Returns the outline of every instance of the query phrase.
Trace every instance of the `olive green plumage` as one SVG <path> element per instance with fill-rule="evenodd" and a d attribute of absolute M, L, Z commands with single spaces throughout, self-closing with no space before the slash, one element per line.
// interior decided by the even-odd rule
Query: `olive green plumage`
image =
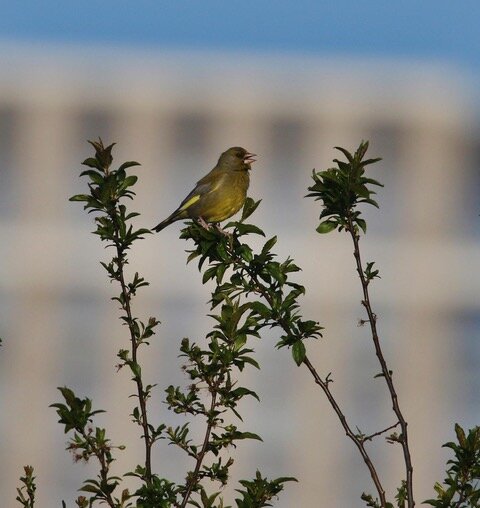
<path fill-rule="evenodd" d="M 255 155 L 240 147 L 232 147 L 222 153 L 216 165 L 208 174 L 198 181 L 195 187 L 172 214 L 152 229 L 158 232 L 175 221 L 189 218 L 198 219 L 201 224 L 222 222 L 238 212 L 245 202 L 247 190 L 249 186 L 249 171 Z"/>

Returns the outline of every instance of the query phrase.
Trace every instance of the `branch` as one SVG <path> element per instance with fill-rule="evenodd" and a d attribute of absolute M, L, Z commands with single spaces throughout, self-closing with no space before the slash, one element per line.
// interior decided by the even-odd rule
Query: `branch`
<path fill-rule="evenodd" d="M 344 429 L 347 435 L 355 444 L 368 468 L 381 502 L 383 508 L 386 504 L 386 497 L 385 492 L 374 465 L 369 455 L 364 446 L 363 440 L 359 439 L 351 429 L 343 413 L 329 388 L 330 381 L 327 377 L 324 381 L 319 375 L 307 356 L 305 355 L 303 362 L 311 373 L 315 381 L 321 388 L 324 392 L 330 404 L 334 410 Z M 270 306 L 273 306 L 274 302 L 266 289 L 249 267 L 236 257 L 232 255 L 235 262 L 240 264 L 246 271 L 254 282 L 255 291 L 261 295 L 267 301 Z M 292 335 L 292 331 L 287 321 L 281 318 L 277 320 L 279 326 L 289 335 Z"/>
<path fill-rule="evenodd" d="M 118 231 L 116 231 L 116 236 L 115 243 L 117 255 L 117 261 L 119 280 L 123 298 L 122 307 L 126 314 L 126 321 L 129 329 L 132 352 L 132 359 L 133 365 L 138 365 L 137 358 L 138 343 L 135 331 L 135 323 L 132 314 L 130 293 L 125 282 L 124 271 L 124 252 L 121 243 L 118 239 Z M 150 436 L 146 403 L 146 399 L 142 380 L 140 376 L 134 373 L 134 377 L 137 389 L 137 395 L 139 400 L 141 415 L 141 425 L 143 429 L 143 436 L 145 444 L 145 479 L 148 485 L 152 480 L 151 457 L 152 440 Z M 114 220 L 115 224 L 118 221 Z"/>
<path fill-rule="evenodd" d="M 413 496 L 413 469 L 408 440 L 407 423 L 401 411 L 398 401 L 398 397 L 394 386 L 391 372 L 388 367 L 381 347 L 376 324 L 376 316 L 372 309 L 368 288 L 368 284 L 362 264 L 359 243 L 359 238 L 354 225 L 350 214 L 348 217 L 348 230 L 354 243 L 354 255 L 356 262 L 357 271 L 361 282 L 364 298 L 362 303 L 366 310 L 376 354 L 380 364 L 391 398 L 393 410 L 398 419 L 402 431 L 401 442 L 405 462 L 406 472 L 407 496 L 408 508 L 413 508 L 415 504 Z"/>
<path fill-rule="evenodd" d="M 28 465 L 24 467 L 25 476 L 19 478 L 22 486 L 16 489 L 17 493 L 16 501 L 22 504 L 24 508 L 34 508 L 35 502 L 35 494 L 36 488 L 35 477 L 33 476 L 34 468 Z"/>
<path fill-rule="evenodd" d="M 109 478 L 108 479 L 109 467 L 107 462 L 105 459 L 105 450 L 97 446 L 96 440 L 86 433 L 84 429 L 78 430 L 82 436 L 85 440 L 85 442 L 89 444 L 94 454 L 97 458 L 100 464 L 101 468 L 100 472 L 101 484 L 107 486 Z M 113 499 L 110 492 L 106 489 L 102 489 L 102 493 L 105 497 L 105 500 L 110 508 L 117 508 L 117 505 Z"/>
<path fill-rule="evenodd" d="M 396 422 L 396 423 L 380 431 L 374 433 L 370 435 L 363 437 L 362 440 L 363 442 L 367 441 L 371 441 L 373 438 L 383 434 L 395 428 L 399 425 L 400 422 Z"/>
<path fill-rule="evenodd" d="M 189 474 L 187 490 L 181 503 L 180 508 L 185 508 L 193 490 L 197 485 L 199 480 L 198 478 L 203 461 L 208 448 L 211 431 L 215 423 L 215 419 L 213 416 L 216 404 L 217 391 L 218 387 L 214 385 L 210 388 L 212 400 L 211 401 L 210 409 L 207 421 L 207 425 L 204 439 L 202 447 L 197 457 L 195 468 L 191 476 Z"/>
<path fill-rule="evenodd" d="M 105 147 L 101 139 L 97 141 L 89 141 L 95 150 L 95 157 L 87 158 L 82 164 L 88 167 L 80 176 L 87 176 L 90 181 L 88 185 L 89 193 L 72 196 L 71 201 L 84 202 L 84 209 L 96 213 L 95 222 L 97 227 L 94 233 L 100 236 L 101 240 L 108 242 L 108 246 L 115 246 L 116 256 L 108 263 L 101 263 L 106 270 L 110 279 L 118 282 L 121 287 L 121 294 L 113 299 L 118 300 L 124 313 L 121 318 L 129 327 L 131 347 L 131 359 L 127 350 L 121 350 L 118 355 L 131 369 L 136 385 L 140 408 L 135 407 L 133 416 L 135 421 L 142 427 L 145 444 L 145 466 L 142 477 L 149 486 L 152 482 L 151 459 L 151 448 L 155 438 L 155 430 L 148 423 L 146 404 L 149 395 L 150 384 L 144 390 L 140 367 L 137 361 L 138 346 L 154 333 L 153 329 L 158 323 L 154 318 L 150 318 L 147 327 L 132 316 L 131 300 L 137 289 L 149 284 L 136 274 L 131 283 L 125 283 L 124 268 L 128 261 L 125 254 L 134 241 L 141 239 L 150 230 L 142 229 L 134 230 L 129 221 L 139 214 L 134 212 L 127 213 L 127 208 L 123 201 L 127 198 L 132 199 L 135 194 L 132 189 L 137 181 L 136 175 L 126 175 L 126 169 L 140 164 L 133 161 L 125 162 L 116 169 L 111 171 L 113 158 L 111 153 L 114 143 Z"/>
<path fill-rule="evenodd" d="M 386 499 L 385 492 L 373 463 L 364 446 L 364 439 L 359 439 L 352 431 L 347 421 L 345 416 L 336 401 L 328 386 L 328 382 L 324 381 L 319 375 L 306 355 L 304 362 L 314 378 L 315 382 L 320 386 L 338 417 L 348 437 L 354 442 L 370 472 L 371 477 L 374 483 L 378 493 L 382 507 L 386 506 Z"/>

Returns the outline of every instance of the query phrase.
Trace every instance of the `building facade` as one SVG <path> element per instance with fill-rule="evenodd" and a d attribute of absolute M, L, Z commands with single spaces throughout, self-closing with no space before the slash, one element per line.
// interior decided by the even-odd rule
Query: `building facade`
<path fill-rule="evenodd" d="M 169 214 L 226 147 L 240 145 L 260 155 L 253 169 L 250 196 L 263 201 L 253 218 L 271 236 L 278 235 L 278 257 L 292 256 L 302 268 L 297 280 L 308 288 L 301 312 L 325 325 L 325 338 L 309 346 L 308 353 L 323 376 L 332 371 L 334 391 L 352 424 L 368 434 L 394 423 L 383 381 L 372 378 L 378 371 L 368 333 L 356 323 L 363 316 L 350 243 L 341 234 L 316 235 L 319 204 L 304 198 L 312 170 L 330 167 L 337 145 L 354 151 L 362 139 L 370 139 L 372 156 L 384 157 L 369 172 L 386 186 L 379 191 L 380 211 L 367 209 L 368 233 L 362 241 L 365 260 L 375 260 L 383 277 L 371 287 L 384 348 L 409 425 L 418 502 L 432 495 L 433 481 L 440 480 L 448 454 L 440 445 L 453 437 L 453 424 L 478 425 L 480 286 L 477 270 L 480 253 L 479 218 L 478 117 L 468 85 L 441 67 L 390 62 L 365 62 L 177 53 L 151 54 L 113 50 L 13 48 L 0 52 L 0 289 L 1 387 L 0 492 L 12 507 L 23 464 L 32 464 L 37 470 L 39 506 L 59 506 L 62 498 L 71 503 L 83 479 L 95 474 L 93 465 L 75 464 L 63 449 L 65 437 L 49 405 L 60 399 L 55 387 L 66 385 L 108 412 L 100 418 L 116 443 L 128 444 L 117 463 L 119 473 L 141 461 L 139 433 L 128 417 L 131 407 L 129 375 L 115 372 L 116 353 L 128 341 L 111 298 L 115 293 L 98 263 L 109 256 L 92 232 L 92 218 L 67 197 L 84 191 L 85 182 L 78 178 L 80 163 L 91 151 L 85 140 L 100 137 L 107 143 L 116 141 L 115 161 L 138 160 L 143 166 L 134 172 L 140 177 L 133 209 L 142 213 L 139 222 L 148 228 Z M 287 351 L 274 349 L 277 338 L 273 332 L 255 344 L 263 370 L 246 372 L 243 383 L 257 390 L 263 402 L 245 404 L 245 427 L 264 436 L 265 443 L 241 446 L 234 471 L 237 477 L 251 477 L 258 468 L 270 476 L 293 476 L 301 480 L 281 495 L 276 507 L 359 506 L 361 491 L 373 491 L 367 470 L 307 371 L 296 367 Z M 159 386 L 150 411 L 158 421 L 177 422 L 162 403 L 162 387 L 185 382 L 177 355 L 181 338 L 201 339 L 210 328 L 208 294 L 194 266 L 185 266 L 187 245 L 178 239 L 179 224 L 141 242 L 131 254 L 131 266 L 152 283 L 135 298 L 135 310 L 140 316 L 155 315 L 163 322 L 144 360 L 145 377 Z M 403 473 L 400 449 L 378 442 L 371 446 L 391 495 Z M 179 480 L 188 464 L 175 450 L 159 447 L 154 460 L 159 471 Z"/>

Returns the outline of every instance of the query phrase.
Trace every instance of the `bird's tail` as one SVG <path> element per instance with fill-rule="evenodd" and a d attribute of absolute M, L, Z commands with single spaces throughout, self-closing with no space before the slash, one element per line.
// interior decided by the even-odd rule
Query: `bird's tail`
<path fill-rule="evenodd" d="M 159 232 L 173 222 L 174 221 L 170 221 L 164 220 L 154 227 L 153 226 L 152 231 Z"/>
<path fill-rule="evenodd" d="M 176 210 L 176 211 L 171 214 L 171 215 L 154 227 L 153 226 L 152 231 L 159 232 L 174 222 L 183 218 L 181 210 Z"/>

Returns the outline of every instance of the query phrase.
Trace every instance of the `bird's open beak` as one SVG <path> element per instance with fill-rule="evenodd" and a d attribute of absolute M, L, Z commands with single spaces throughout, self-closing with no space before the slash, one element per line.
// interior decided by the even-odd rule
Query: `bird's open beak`
<path fill-rule="evenodd" d="M 248 163 L 246 164 L 252 164 L 250 163 L 256 162 L 257 159 L 254 157 L 257 157 L 257 155 L 252 153 L 249 153 L 247 152 L 244 158 L 244 162 Z"/>

